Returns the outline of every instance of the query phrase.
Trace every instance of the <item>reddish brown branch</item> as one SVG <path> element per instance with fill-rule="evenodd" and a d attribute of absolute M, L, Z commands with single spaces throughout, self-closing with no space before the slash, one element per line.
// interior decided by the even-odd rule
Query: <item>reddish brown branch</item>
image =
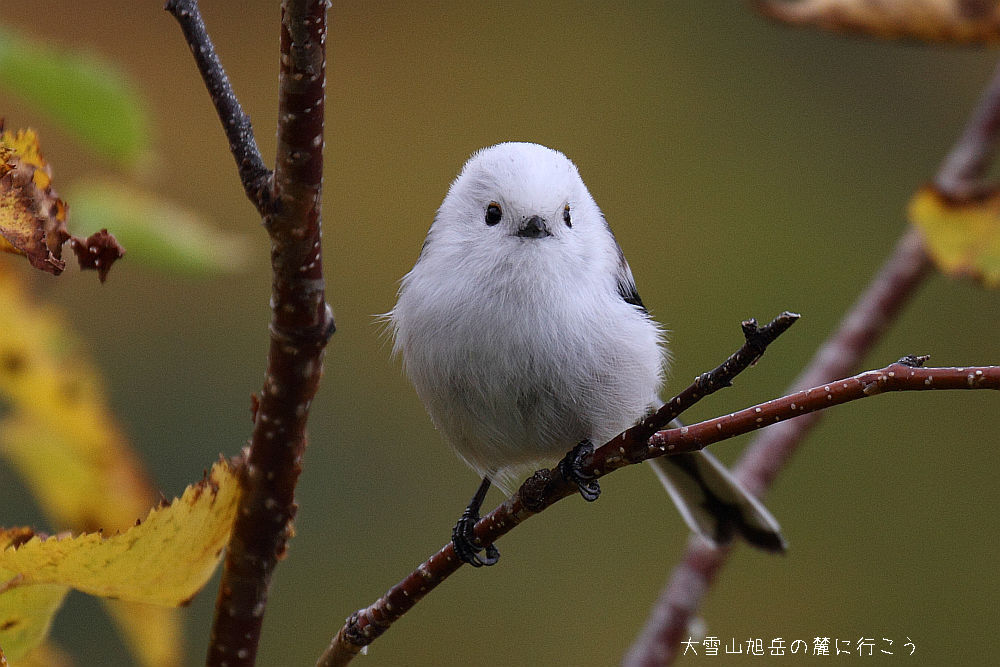
<path fill-rule="evenodd" d="M 1000 389 L 1000 367 L 966 368 L 917 368 L 898 362 L 885 368 L 809 389 L 731 414 L 696 424 L 657 432 L 645 442 L 630 436 L 646 428 L 640 424 L 596 450 L 590 472 L 599 478 L 621 467 L 654 457 L 697 451 L 710 444 L 819 410 L 886 392 L 940 389 Z M 326 667 L 345 665 L 428 593 L 462 565 L 449 543 L 373 604 L 351 616 L 317 664 Z M 528 518 L 575 492 L 576 488 L 552 471 L 543 470 L 530 477 L 515 494 L 476 525 L 475 532 L 481 543 L 493 543 Z M 713 567 L 709 559 L 701 563 L 701 567 Z"/>
<path fill-rule="evenodd" d="M 901 240 L 890 258 L 841 322 L 836 332 L 821 346 L 804 372 L 792 384 L 788 392 L 819 385 L 852 372 L 890 324 L 929 271 L 930 266 L 917 231 L 910 230 Z M 645 625 L 623 661 L 627 667 L 650 667 L 671 662 L 700 604 L 728 556 L 729 549 L 714 549 L 699 540 L 691 540 L 686 553 L 659 597 Z M 751 492 L 760 497 L 798 448 L 805 436 L 822 416 L 817 412 L 777 424 L 766 430 L 751 443 L 733 473 Z"/>
<path fill-rule="evenodd" d="M 836 380 L 731 414 L 684 428 L 658 432 L 650 440 L 650 448 L 676 453 L 702 448 L 714 442 L 772 425 L 761 438 L 784 427 L 810 419 L 808 415 L 832 406 L 886 392 L 943 389 L 1000 389 L 1000 366 L 969 368 L 915 368 L 899 362 L 877 371 L 869 371 L 844 380 Z M 730 550 L 714 548 L 703 540 L 692 539 L 684 558 L 677 567 L 655 606 L 643 631 L 622 662 L 629 667 L 650 667 L 671 663 L 677 656 L 678 647 L 688 632 L 690 621 L 724 563 Z M 742 478 L 760 480 L 759 476 L 746 477 L 746 466 L 736 468 Z"/>
<path fill-rule="evenodd" d="M 852 372 L 883 334 L 929 272 L 930 266 L 918 233 L 911 229 L 900 240 L 894 252 L 827 341 L 820 347 L 807 367 L 791 385 L 789 392 L 821 384 Z M 730 549 L 711 549 L 703 541 L 691 540 L 686 553 L 659 597 L 645 625 L 623 661 L 627 667 L 642 667 L 667 664 L 671 661 L 704 597 L 727 558 Z M 749 446 L 733 472 L 748 490 L 761 497 L 801 444 L 805 436 L 819 421 L 822 413 L 813 413 L 797 419 L 777 424 L 764 432 Z"/>
<path fill-rule="evenodd" d="M 966 200 L 980 196 L 987 188 L 981 181 L 994 160 L 1000 128 L 1000 63 L 998 63 L 991 81 L 984 90 L 974 110 L 961 135 L 947 155 L 934 180 L 938 190 L 953 200 Z"/>
<path fill-rule="evenodd" d="M 825 382 L 853 371 L 878 341 L 930 272 L 931 265 L 918 232 L 911 227 L 898 242 L 894 251 L 868 287 L 793 384 L 791 391 Z M 645 625 L 622 662 L 627 667 L 662 665 L 672 662 L 692 620 L 728 555 L 729 549 L 712 549 L 703 542 L 692 539 L 684 556 L 657 600 Z M 945 158 L 934 179 L 935 184 L 945 196 L 958 200 L 975 197 L 982 187 L 980 182 L 992 160 L 1000 133 L 1000 69 L 1000 63 L 967 122 L 962 134 Z M 818 423 L 821 413 L 814 413 L 806 417 L 782 423 L 766 430 L 751 443 L 734 471 L 738 479 L 754 494 L 761 497 L 798 448 L 807 433 Z"/>
<path fill-rule="evenodd" d="M 249 121 L 238 104 L 205 30 L 195 0 L 170 0 L 166 7 L 181 23 L 226 131 L 245 188 L 263 215 L 272 246 L 272 313 L 268 362 L 263 389 L 255 401 L 254 427 L 242 477 L 243 491 L 224 565 L 207 657 L 207 665 L 250 666 L 255 662 L 270 580 L 276 564 L 284 555 L 295 511 L 294 492 L 306 446 L 306 421 L 322 372 L 323 350 L 334 329 L 332 314 L 325 301 L 321 249 L 321 211 L 325 78 L 326 0 L 287 0 L 282 3 L 280 45 L 278 134 L 276 165 L 272 179 L 260 159 Z"/>
<path fill-rule="evenodd" d="M 599 477 L 625 465 L 643 460 L 648 438 L 702 398 L 732 383 L 735 377 L 758 360 L 769 345 L 800 318 L 797 314 L 784 311 L 763 327 L 758 327 L 755 319 L 740 323 L 746 342 L 718 367 L 697 377 L 692 384 L 650 416 L 596 450 L 584 467 L 584 472 Z M 449 543 L 374 603 L 351 616 L 337 634 L 317 665 L 342 665 L 348 662 L 430 591 L 459 568 L 462 564 Z M 475 534 L 482 544 L 491 543 L 529 517 L 577 491 L 577 484 L 566 481 L 557 470 L 537 471 L 514 495 L 476 524 Z"/>
<path fill-rule="evenodd" d="M 643 442 L 656 430 L 665 426 L 678 417 L 702 398 L 722 388 L 731 386 L 732 380 L 741 372 L 758 361 L 764 353 L 767 347 L 800 318 L 798 314 L 785 311 L 777 316 L 769 323 L 763 327 L 758 327 L 756 320 L 752 318 L 741 323 L 741 327 L 746 341 L 743 346 L 716 368 L 697 377 L 694 382 L 651 415 L 634 427 L 622 434 L 619 446 Z"/>
<path fill-rule="evenodd" d="M 671 454 L 695 451 L 717 442 L 837 405 L 887 392 L 899 391 L 1000 389 L 1000 366 L 962 368 L 927 368 L 915 367 L 902 360 L 886 367 L 814 387 L 727 415 L 689 426 L 656 432 L 649 441 L 647 458 L 652 458 L 656 452 Z"/>
<path fill-rule="evenodd" d="M 910 229 L 898 242 L 892 254 L 864 292 L 840 323 L 837 330 L 817 351 L 809 365 L 792 383 L 787 391 L 792 392 L 853 373 L 866 355 L 882 336 L 929 273 L 931 267 L 918 232 Z M 762 496 L 786 462 L 793 455 L 802 439 L 819 419 L 821 415 L 814 415 L 770 429 L 749 446 L 734 471 L 741 482 L 755 495 Z"/>

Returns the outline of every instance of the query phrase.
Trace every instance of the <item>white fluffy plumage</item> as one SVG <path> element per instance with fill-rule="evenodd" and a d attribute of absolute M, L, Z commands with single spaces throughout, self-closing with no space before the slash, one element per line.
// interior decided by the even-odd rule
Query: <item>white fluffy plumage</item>
<path fill-rule="evenodd" d="M 584 438 L 600 444 L 630 425 L 654 402 L 663 378 L 663 333 L 644 310 L 626 302 L 618 292 L 618 279 L 632 280 L 613 235 L 574 166 L 563 154 L 535 144 L 508 143 L 479 151 L 470 159 L 451 187 L 428 234 L 418 262 L 403 280 L 398 302 L 391 314 L 395 335 L 394 351 L 401 354 L 408 375 L 444 438 L 470 466 L 509 493 L 532 470 L 553 463 Z M 534 215 L 542 216 L 551 236 L 530 239 L 517 235 L 520 224 Z M 489 227 L 483 220 L 490 202 L 500 205 L 501 221 Z M 562 219 L 569 205 L 570 227 Z"/>
<path fill-rule="evenodd" d="M 614 236 L 574 165 L 563 153 L 532 143 L 504 143 L 475 152 L 453 182 L 431 226 L 415 266 L 402 280 L 397 304 L 388 315 L 394 336 L 394 352 L 402 356 L 406 373 L 446 441 L 471 467 L 509 493 L 532 470 L 552 464 L 583 439 L 600 445 L 638 421 L 657 401 L 668 358 L 663 329 L 650 317 L 638 297 L 631 271 Z M 706 505 L 706 494 L 741 503 L 745 494 L 715 461 L 700 457 L 683 466 L 657 464 L 657 470 L 688 523 L 711 540 L 724 541 L 733 532 L 709 511 L 692 505 Z M 753 512 L 767 515 L 757 522 L 778 529 L 770 515 L 751 498 Z"/>

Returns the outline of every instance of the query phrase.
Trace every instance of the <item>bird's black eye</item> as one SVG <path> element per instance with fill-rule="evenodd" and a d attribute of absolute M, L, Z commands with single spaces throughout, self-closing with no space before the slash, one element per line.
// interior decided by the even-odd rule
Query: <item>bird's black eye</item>
<path fill-rule="evenodd" d="M 500 206 L 495 202 L 490 202 L 486 209 L 485 218 L 486 224 L 491 226 L 497 224 L 502 219 L 502 211 Z"/>
<path fill-rule="evenodd" d="M 566 204 L 564 208 L 563 215 L 563 220 L 567 227 L 572 227 L 570 208 L 569 204 Z"/>

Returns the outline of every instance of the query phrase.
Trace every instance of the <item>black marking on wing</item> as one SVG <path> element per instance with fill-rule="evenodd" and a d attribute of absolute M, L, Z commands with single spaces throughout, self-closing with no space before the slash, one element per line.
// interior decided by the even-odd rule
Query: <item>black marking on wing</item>
<path fill-rule="evenodd" d="M 618 259 L 618 264 L 616 274 L 618 292 L 625 302 L 637 307 L 644 312 L 648 312 L 641 299 L 638 293 L 632 273 L 623 252 L 614 235 L 606 219 L 602 213 L 602 218 L 606 228 L 615 246 Z"/>
<path fill-rule="evenodd" d="M 642 311 L 647 312 L 646 308 L 642 302 L 640 297 L 633 282 L 630 281 L 626 282 L 619 280 L 618 285 L 618 292 L 626 302 L 641 309 Z"/>

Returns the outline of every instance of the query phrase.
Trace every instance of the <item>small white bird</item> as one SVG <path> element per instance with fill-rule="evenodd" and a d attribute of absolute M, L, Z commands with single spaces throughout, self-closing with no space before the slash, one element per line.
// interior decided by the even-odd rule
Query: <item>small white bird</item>
<path fill-rule="evenodd" d="M 658 395 L 668 359 L 663 331 L 643 306 L 622 250 L 573 163 L 560 152 L 532 143 L 504 143 L 475 152 L 452 184 L 429 231 L 415 266 L 402 280 L 396 307 L 387 315 L 394 334 L 394 348 L 433 421 L 451 447 L 485 479 L 452 535 L 460 558 L 476 566 L 494 563 L 500 555 L 492 544 L 482 558 L 471 532 L 491 481 L 509 494 L 524 476 L 565 456 L 560 469 L 579 485 L 583 497 L 593 501 L 600 491 L 596 481 L 580 475 L 575 462 L 661 405 Z M 778 552 L 785 546 L 777 522 L 759 502 L 743 489 L 715 458 L 704 452 L 652 459 L 653 466 L 691 530 L 720 545 L 737 533 L 758 547 Z"/>

